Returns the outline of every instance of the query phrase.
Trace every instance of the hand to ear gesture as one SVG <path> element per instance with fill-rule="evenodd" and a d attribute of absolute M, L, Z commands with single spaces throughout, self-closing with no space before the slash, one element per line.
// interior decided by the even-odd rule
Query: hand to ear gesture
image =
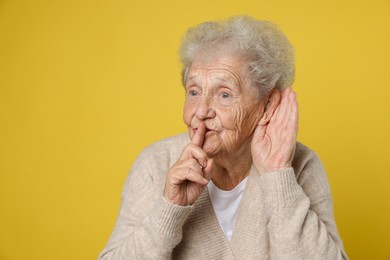
<path fill-rule="evenodd" d="M 260 174 L 264 174 L 270 172 L 285 169 L 291 166 L 295 151 L 298 128 L 298 105 L 295 92 L 294 93 L 290 87 L 283 91 L 280 103 L 275 109 L 272 109 L 272 105 L 267 108 L 255 131 L 251 145 L 253 162 L 257 170 Z M 279 95 L 279 92 L 272 94 Z"/>
<path fill-rule="evenodd" d="M 202 122 L 198 128 L 190 143 L 185 147 L 179 160 L 172 166 L 167 175 L 164 191 L 164 197 L 172 203 L 182 206 L 192 205 L 204 190 L 205 186 L 211 178 L 211 172 L 213 161 L 212 159 L 208 159 L 207 154 L 201 148 L 203 144 L 206 129 L 204 124 Z"/>

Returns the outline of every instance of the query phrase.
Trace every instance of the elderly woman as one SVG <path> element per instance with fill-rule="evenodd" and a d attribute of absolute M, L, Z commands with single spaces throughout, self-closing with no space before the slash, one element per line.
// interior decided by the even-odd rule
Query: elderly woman
<path fill-rule="evenodd" d="M 298 125 L 298 107 L 295 93 L 291 90 L 294 74 L 293 50 L 285 36 L 272 23 L 255 20 L 249 17 L 235 17 L 221 22 L 206 22 L 188 30 L 181 47 L 181 58 L 183 65 L 182 79 L 186 95 L 183 117 L 189 133 L 167 138 L 148 147 L 138 157 L 125 184 L 119 216 L 113 233 L 106 247 L 100 255 L 100 259 L 308 259 L 347 259 L 334 220 L 331 194 L 323 167 L 315 153 L 296 141 Z"/>

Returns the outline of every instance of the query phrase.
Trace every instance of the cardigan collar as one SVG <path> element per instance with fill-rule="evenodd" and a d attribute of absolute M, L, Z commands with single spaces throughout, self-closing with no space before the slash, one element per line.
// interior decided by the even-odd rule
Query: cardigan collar
<path fill-rule="evenodd" d="M 269 242 L 260 246 L 258 241 L 268 241 L 268 234 L 267 230 L 262 229 L 267 221 L 265 214 L 262 214 L 263 209 L 262 194 L 259 185 L 259 176 L 254 166 L 252 165 L 242 199 L 239 207 L 235 224 L 233 231 L 231 242 L 228 241 L 218 222 L 216 215 L 215 215 L 207 188 L 204 191 L 193 206 L 192 212 L 187 222 L 191 231 L 196 233 L 198 244 L 201 254 L 206 256 L 209 259 L 247 259 L 252 258 L 254 254 L 262 252 L 266 253 L 269 249 Z"/>

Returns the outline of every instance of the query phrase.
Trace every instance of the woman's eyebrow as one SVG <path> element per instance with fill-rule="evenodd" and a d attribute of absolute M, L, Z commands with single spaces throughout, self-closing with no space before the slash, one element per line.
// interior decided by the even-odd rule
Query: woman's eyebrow
<path fill-rule="evenodd" d="M 210 82 L 210 83 L 215 84 L 226 84 L 226 87 L 240 89 L 240 85 L 235 78 L 229 75 L 216 75 L 215 78 L 214 76 Z M 199 74 L 195 73 L 195 74 L 190 75 L 187 80 L 185 88 L 186 87 L 188 87 L 188 85 L 197 84 L 199 83 L 200 78 Z"/>
<path fill-rule="evenodd" d="M 224 76 L 220 75 L 222 76 L 218 76 L 214 79 L 216 79 L 218 83 L 225 83 L 227 87 L 232 88 L 240 89 L 240 85 L 239 82 L 236 81 L 234 77 L 226 76 L 225 74 Z"/>
<path fill-rule="evenodd" d="M 189 84 L 194 84 L 194 83 L 196 84 L 198 80 L 196 79 L 198 79 L 197 75 L 190 75 L 192 76 L 188 76 L 190 77 L 186 80 L 185 87 L 188 87 Z"/>

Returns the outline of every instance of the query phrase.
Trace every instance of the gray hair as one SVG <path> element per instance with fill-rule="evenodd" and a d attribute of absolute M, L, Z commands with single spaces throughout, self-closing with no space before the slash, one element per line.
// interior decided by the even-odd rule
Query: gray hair
<path fill-rule="evenodd" d="M 198 53 L 205 50 L 213 50 L 220 47 L 237 55 L 244 57 L 248 63 L 248 71 L 253 84 L 259 87 L 261 94 L 267 93 L 274 88 L 282 89 L 292 84 L 294 80 L 294 51 L 286 36 L 272 23 L 267 21 L 257 20 L 247 16 L 237 16 L 221 21 L 205 22 L 188 29 L 182 41 L 180 49 L 180 58 L 183 66 L 182 73 L 182 81 L 184 86 L 187 79 L 187 75 L 193 61 Z"/>

